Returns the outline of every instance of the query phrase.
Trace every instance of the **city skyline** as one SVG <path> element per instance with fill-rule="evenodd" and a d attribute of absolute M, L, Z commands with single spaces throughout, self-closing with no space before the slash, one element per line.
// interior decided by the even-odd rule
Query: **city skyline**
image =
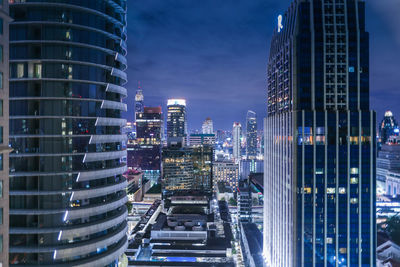
<path fill-rule="evenodd" d="M 128 34 L 136 37 L 128 40 L 129 58 L 128 75 L 128 97 L 124 100 L 128 105 L 128 112 L 121 115 L 133 122 L 134 97 L 140 80 L 145 100 L 145 105 L 151 106 L 162 105 L 165 115 L 167 98 L 185 98 L 187 102 L 188 129 L 201 129 L 201 124 L 206 117 L 212 117 L 215 129 L 229 130 L 234 121 L 239 121 L 245 126 L 246 113 L 249 108 L 259 114 L 257 123 L 262 126 L 262 118 L 266 111 L 265 79 L 266 63 L 272 31 L 271 25 L 276 25 L 278 15 L 283 14 L 291 1 L 245 1 L 233 4 L 229 2 L 219 3 L 212 1 L 193 2 L 177 1 L 152 1 L 128 2 Z M 377 111 L 377 117 L 380 121 L 386 110 L 391 110 L 395 116 L 400 113 L 400 107 L 396 105 L 396 99 L 400 97 L 397 89 L 400 79 L 394 72 L 400 68 L 400 56 L 392 52 L 400 48 L 400 33 L 396 28 L 396 15 L 400 10 L 400 5 L 392 1 L 366 2 L 367 27 L 371 35 L 370 47 L 371 75 L 371 108 Z M 207 113 L 202 107 L 207 104 Z"/>

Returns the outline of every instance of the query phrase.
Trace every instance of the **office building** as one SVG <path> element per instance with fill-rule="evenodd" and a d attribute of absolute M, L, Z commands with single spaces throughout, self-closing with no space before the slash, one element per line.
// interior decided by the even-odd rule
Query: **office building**
<path fill-rule="evenodd" d="M 9 258 L 9 196 L 9 154 L 10 150 L 8 145 L 9 143 L 9 24 L 11 20 L 9 16 L 9 10 L 8 1 L 2 1 L 0 4 L 0 248 L 1 246 L 0 255 L 0 266 L 8 266 Z"/>
<path fill-rule="evenodd" d="M 211 198 L 213 191 L 213 172 L 212 174 L 213 168 L 213 150 L 214 152 L 213 146 L 207 145 L 201 145 L 197 146 L 192 146 L 192 156 L 194 177 L 194 183 L 193 187 L 194 189 Z"/>
<path fill-rule="evenodd" d="M 138 112 L 136 118 L 136 128 L 137 136 L 136 143 L 144 145 L 159 145 L 161 144 L 163 124 L 162 115 L 162 111 L 161 106 L 157 107 L 144 107 L 143 112 Z"/>
<path fill-rule="evenodd" d="M 182 145 L 186 145 L 187 131 L 186 108 L 186 100 L 182 99 L 169 99 L 167 103 L 167 140 L 168 144 L 173 143 L 179 143 Z"/>
<path fill-rule="evenodd" d="M 136 90 L 135 101 L 135 119 L 137 118 L 137 114 L 139 113 L 143 113 L 144 111 L 144 97 L 142 89 L 141 91 L 140 83 L 137 92 Z"/>
<path fill-rule="evenodd" d="M 243 179 L 239 181 L 238 192 L 238 217 L 240 222 L 243 223 L 251 223 L 252 221 L 252 194 L 250 185 L 250 181 L 247 177 L 247 179 Z"/>
<path fill-rule="evenodd" d="M 379 129 L 380 140 L 381 144 L 385 144 L 390 136 L 399 135 L 399 127 L 397 122 L 394 117 L 393 113 L 390 111 L 386 111 L 382 120 L 380 124 Z"/>
<path fill-rule="evenodd" d="M 375 200 L 376 184 L 376 116 L 369 106 L 369 36 L 365 29 L 365 2 L 360 0 L 346 0 L 312 1 L 300 0 L 292 3 L 286 13 L 278 18 L 278 24 L 272 37 L 267 72 L 267 114 L 264 127 L 265 131 L 264 254 L 268 266 L 374 266 L 376 262 L 375 250 L 376 246 Z"/>
<path fill-rule="evenodd" d="M 9 259 L 10 265 L 97 266 L 116 265 L 127 246 L 126 180 L 122 175 L 127 169 L 122 160 L 126 157 L 126 152 L 122 147 L 122 141 L 127 138 L 121 134 L 121 127 L 127 123 L 120 114 L 128 109 L 120 100 L 128 95 L 124 85 L 127 81 L 126 40 L 126 1 L 41 1 L 10 1 L 10 15 L 13 20 L 10 24 L 10 141 L 14 152 L 10 153 L 10 218 Z"/>
<path fill-rule="evenodd" d="M 216 141 L 215 135 L 213 134 L 190 134 L 189 138 L 189 142 L 190 146 L 194 146 L 207 145 L 214 146 Z"/>
<path fill-rule="evenodd" d="M 239 178 L 239 164 L 236 163 L 232 161 L 226 160 L 219 160 L 214 162 L 213 167 L 213 175 L 214 191 L 216 191 L 216 187 L 218 182 L 224 182 L 228 184 L 233 192 L 236 192 L 238 184 Z"/>
<path fill-rule="evenodd" d="M 202 195 L 210 198 L 212 194 L 212 188 L 213 184 L 212 180 L 213 152 L 213 146 L 204 145 L 203 146 L 187 147 L 167 147 L 162 149 L 162 175 L 163 195 L 164 199 L 176 195 Z"/>
<path fill-rule="evenodd" d="M 202 133 L 205 134 L 214 134 L 213 127 L 213 121 L 209 117 L 203 122 L 202 127 Z"/>
<path fill-rule="evenodd" d="M 247 179 L 251 173 L 263 173 L 264 171 L 264 161 L 262 160 L 253 159 L 249 160 L 250 159 L 240 160 L 240 175 L 241 179 Z"/>
<path fill-rule="evenodd" d="M 389 195 L 394 197 L 400 194 L 400 136 L 392 136 L 387 139 L 386 144 L 382 144 L 380 151 L 378 152 L 377 163 L 377 195 Z"/>
<path fill-rule="evenodd" d="M 232 137 L 233 155 L 233 159 L 236 160 L 240 160 L 241 156 L 241 124 L 237 122 L 234 122 L 233 126 Z"/>
<path fill-rule="evenodd" d="M 246 155 L 247 159 L 255 159 L 257 155 L 257 124 L 256 113 L 250 110 L 247 112 L 246 121 Z"/>
<path fill-rule="evenodd" d="M 192 149 L 185 147 L 168 147 L 162 149 L 162 179 L 163 197 L 165 198 L 170 196 L 177 192 L 188 192 L 192 189 L 193 183 L 193 170 Z"/>
<path fill-rule="evenodd" d="M 151 184 L 157 183 L 160 177 L 161 169 L 161 157 L 162 135 L 163 130 L 162 109 L 159 105 L 159 107 L 144 107 L 142 112 L 136 112 L 136 139 L 129 143 L 127 147 L 127 163 L 129 169 L 140 169 L 143 174 L 144 179 L 151 181 Z"/>

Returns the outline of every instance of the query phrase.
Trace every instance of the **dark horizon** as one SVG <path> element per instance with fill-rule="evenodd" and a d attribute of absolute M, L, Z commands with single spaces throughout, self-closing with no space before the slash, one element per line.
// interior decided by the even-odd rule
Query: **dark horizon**
<path fill-rule="evenodd" d="M 244 124 L 247 110 L 254 110 L 257 114 L 259 129 L 263 128 L 262 120 L 266 115 L 266 68 L 269 51 L 269 43 L 279 14 L 284 14 L 291 1 L 267 1 L 261 0 L 217 3 L 211 0 L 200 1 L 172 0 L 159 1 L 155 0 L 128 2 L 128 85 L 128 96 L 124 101 L 128 106 L 128 112 L 122 115 L 129 121 L 133 121 L 133 109 L 134 97 L 139 80 L 142 87 L 146 106 L 155 106 L 162 105 L 164 114 L 166 110 L 166 102 L 168 98 L 185 98 L 187 102 L 188 130 L 201 129 L 201 125 L 206 117 L 211 117 L 214 123 L 214 129 L 231 130 L 234 120 Z M 399 20 L 396 14 L 400 14 L 400 2 L 386 0 L 377 2 L 366 2 L 367 30 L 370 34 L 370 90 L 371 108 L 377 111 L 377 121 L 380 122 L 386 110 L 391 110 L 396 118 L 400 119 L 400 107 L 397 103 L 400 98 L 400 93 L 397 89 L 400 79 L 396 72 L 400 67 L 400 53 L 392 53 L 400 49 L 400 31 L 396 26 Z"/>

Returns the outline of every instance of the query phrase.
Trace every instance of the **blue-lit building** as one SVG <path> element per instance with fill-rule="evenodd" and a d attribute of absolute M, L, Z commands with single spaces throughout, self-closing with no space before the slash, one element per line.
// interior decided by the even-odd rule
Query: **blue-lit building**
<path fill-rule="evenodd" d="M 70 0 L 26 0 L 20 1 L 10 1 L 10 14 L 13 20 L 10 24 L 10 142 L 14 151 L 10 154 L 10 218 L 9 265 L 50 266 L 115 266 L 127 247 L 127 236 L 126 179 L 121 175 L 127 170 L 123 160 L 127 155 L 121 144 L 126 138 L 121 132 L 121 127 L 127 123 L 120 114 L 128 109 L 121 101 L 128 94 L 123 85 L 127 82 L 126 39 L 126 0 L 100 0 L 92 1 Z"/>
<path fill-rule="evenodd" d="M 390 111 L 386 111 L 382 120 L 379 126 L 379 132 L 380 140 L 381 144 L 385 144 L 390 136 L 397 135 L 399 135 L 399 127 L 397 122 L 394 117 L 393 113 Z"/>
<path fill-rule="evenodd" d="M 256 113 L 250 110 L 247 112 L 246 121 L 246 158 L 249 159 L 255 159 L 257 155 L 257 122 Z"/>
<path fill-rule="evenodd" d="M 376 262 L 375 250 L 376 246 L 375 202 L 376 180 L 376 145 L 375 112 L 370 110 L 369 99 L 369 35 L 365 29 L 365 2 L 360 0 L 299 0 L 293 2 L 284 15 L 278 17 L 278 24 L 272 37 L 267 72 L 267 110 L 268 116 L 265 120 L 264 217 L 264 255 L 268 266 L 374 266 Z"/>

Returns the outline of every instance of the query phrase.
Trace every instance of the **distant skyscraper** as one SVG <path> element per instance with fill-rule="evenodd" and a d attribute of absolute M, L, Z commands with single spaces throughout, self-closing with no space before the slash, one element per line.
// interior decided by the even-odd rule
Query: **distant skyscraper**
<path fill-rule="evenodd" d="M 399 129 L 398 124 L 394 117 L 392 112 L 390 111 L 386 111 L 384 115 L 384 117 L 380 124 L 379 129 L 380 136 L 382 145 L 383 144 L 385 144 L 388 138 L 393 135 L 399 135 Z"/>
<path fill-rule="evenodd" d="M 267 97 L 268 116 L 265 121 L 265 127 L 264 236 L 264 254 L 268 266 L 375 266 L 376 232 L 375 214 L 376 170 L 376 146 L 375 113 L 369 109 L 369 36 L 365 29 L 365 2 L 360 0 L 342 0 L 316 1 L 299 0 L 293 2 L 284 16 L 279 16 L 278 25 L 272 38 L 267 73 L 268 92 Z"/>
<path fill-rule="evenodd" d="M 214 134 L 213 127 L 213 121 L 209 117 L 203 122 L 202 129 L 202 133 L 205 134 Z"/>
<path fill-rule="evenodd" d="M 232 134 L 233 138 L 232 142 L 233 146 L 233 157 L 235 160 L 239 160 L 241 157 L 241 125 L 239 122 L 235 122 L 234 121 Z"/>
<path fill-rule="evenodd" d="M 9 6 L 8 1 L 2 1 L 0 7 L 0 218 L 0 244 L 1 248 L 0 253 L 0 266 L 8 266 L 9 252 L 9 155 L 10 149 L 8 145 L 9 143 L 9 23 L 11 20 L 9 16 Z"/>
<path fill-rule="evenodd" d="M 136 113 L 136 124 L 137 138 L 127 146 L 127 158 L 128 168 L 132 168 L 141 169 L 144 178 L 149 180 L 153 183 L 157 182 L 161 171 L 161 161 L 162 131 L 163 127 L 162 112 L 162 107 L 144 107 L 143 112 Z"/>
<path fill-rule="evenodd" d="M 56 1 L 38 0 L 34 1 L 1 1 L 2 5 L 10 2 L 10 14 L 13 20 L 10 24 L 10 121 L 10 142 L 14 151 L 10 154 L 10 220 L 9 259 L 10 265 L 49 266 L 115 266 L 127 247 L 127 234 L 126 179 L 121 175 L 127 170 L 123 159 L 127 156 L 122 144 L 127 136 L 121 134 L 121 127 L 126 125 L 126 120 L 121 118 L 121 113 L 128 109 L 121 101 L 128 94 L 123 85 L 127 82 L 126 37 L 126 0 L 110 1 L 106 0 L 86 1 Z M 2 49 L 7 53 L 7 45 Z M 2 266 L 9 266 L 6 261 Z"/>
<path fill-rule="evenodd" d="M 135 100 L 135 118 L 136 120 L 137 113 L 142 113 L 144 110 L 144 96 L 139 82 L 138 90 L 136 91 Z"/>
<path fill-rule="evenodd" d="M 246 121 L 246 155 L 248 159 L 252 159 L 256 158 L 257 154 L 257 124 L 256 113 L 250 110 L 247 112 Z"/>
<path fill-rule="evenodd" d="M 159 105 L 159 107 L 144 107 L 144 112 L 137 112 L 136 123 L 137 141 L 139 144 L 156 145 L 161 145 L 162 129 L 163 122 L 162 117 L 162 109 Z"/>
<path fill-rule="evenodd" d="M 173 142 L 182 142 L 182 144 L 186 144 L 187 131 L 186 108 L 186 100 L 182 99 L 169 99 L 167 103 L 167 139 L 168 143 Z"/>

